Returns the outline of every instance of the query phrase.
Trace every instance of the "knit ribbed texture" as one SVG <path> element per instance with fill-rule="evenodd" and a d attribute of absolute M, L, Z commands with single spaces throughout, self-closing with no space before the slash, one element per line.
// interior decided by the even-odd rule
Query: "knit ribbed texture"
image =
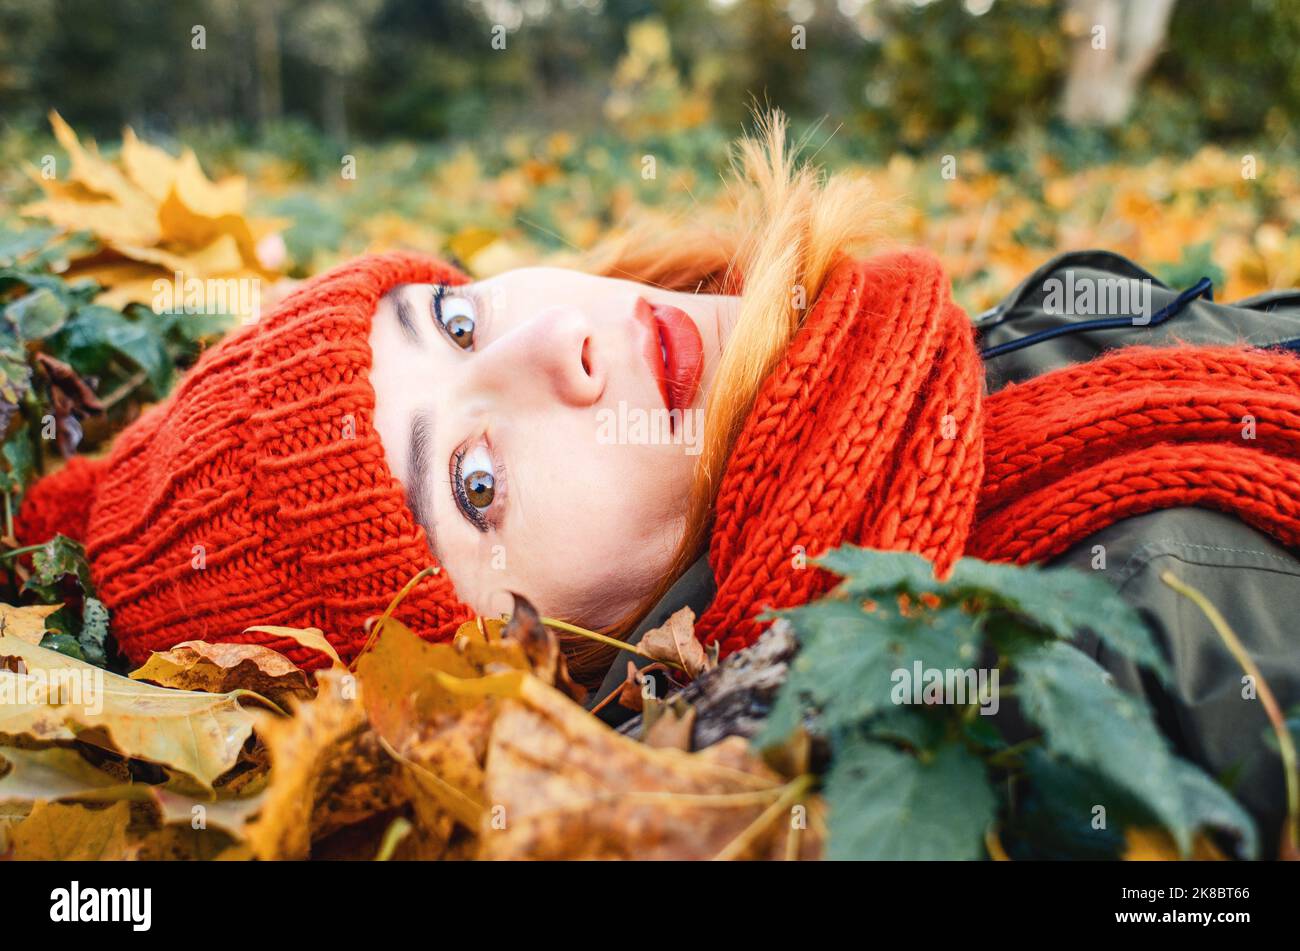
<path fill-rule="evenodd" d="M 18 518 L 23 541 L 40 542 L 55 528 L 84 540 L 99 595 L 112 611 L 112 630 L 122 650 L 134 664 L 185 639 L 264 643 L 308 668 L 328 664 L 322 655 L 285 638 L 243 631 L 253 625 L 320 628 L 345 660 L 357 654 L 366 639 L 365 619 L 379 614 L 413 574 L 434 562 L 424 533 L 405 504 L 403 488 L 387 468 L 381 441 L 373 428 L 374 392 L 368 378 L 372 360 L 368 340 L 373 313 L 384 292 L 402 283 L 461 283 L 466 279 L 447 265 L 414 255 L 394 254 L 358 259 L 306 284 L 257 324 L 240 330 L 206 353 L 167 400 L 154 407 L 121 434 L 107 459 L 70 466 L 34 487 Z M 456 600 L 450 579 L 442 574 L 423 580 L 403 601 L 396 616 L 427 638 L 445 639 L 472 613 Z M 93 503 L 86 507 L 86 482 L 94 478 Z"/>
<path fill-rule="evenodd" d="M 800 605 L 828 589 L 836 579 L 802 561 L 845 542 L 921 554 L 945 573 L 960 555 L 1023 563 L 1051 558 L 1119 519 L 1174 506 L 1204 506 L 1228 511 L 1290 546 L 1300 543 L 1300 360 L 1287 353 L 1238 347 L 1123 348 L 1085 364 L 1064 368 L 983 397 L 983 370 L 968 317 L 952 302 L 940 264 L 926 253 L 909 252 L 842 264 L 832 275 L 791 348 L 762 388 L 721 480 L 710 558 L 719 590 L 695 629 L 705 642 L 719 642 L 724 654 L 754 642 L 764 626 L 753 619 L 763 610 Z"/>

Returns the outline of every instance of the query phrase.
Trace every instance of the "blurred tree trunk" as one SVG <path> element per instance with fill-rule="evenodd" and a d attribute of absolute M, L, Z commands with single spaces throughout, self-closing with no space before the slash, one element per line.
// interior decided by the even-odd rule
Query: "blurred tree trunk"
<path fill-rule="evenodd" d="M 282 115 L 283 105 L 281 83 L 281 60 L 277 0 L 252 0 L 255 50 L 257 66 L 257 101 L 259 122 L 264 126 L 279 119 Z"/>
<path fill-rule="evenodd" d="M 322 86 L 322 112 L 324 128 L 336 143 L 343 144 L 347 142 L 349 134 L 346 105 L 346 85 L 344 76 L 339 72 L 327 69 L 324 74 L 324 80 Z"/>
<path fill-rule="evenodd" d="M 1112 126 L 1122 123 L 1128 117 L 1143 78 L 1154 62 L 1166 35 L 1175 0 L 1069 0 L 1066 13 L 1066 28 L 1073 37 L 1071 63 L 1061 102 L 1061 112 L 1069 124 Z"/>

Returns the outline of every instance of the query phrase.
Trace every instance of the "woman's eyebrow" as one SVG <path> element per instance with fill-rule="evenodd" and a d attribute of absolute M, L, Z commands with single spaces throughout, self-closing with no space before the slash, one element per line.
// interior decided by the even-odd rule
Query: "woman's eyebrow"
<path fill-rule="evenodd" d="M 433 426 L 429 413 L 418 411 L 413 414 L 410 427 L 406 487 L 407 503 L 417 521 L 424 529 L 434 557 L 441 563 L 434 526 L 428 515 L 427 507 L 428 469 L 432 447 Z"/>
<path fill-rule="evenodd" d="M 420 334 L 414 317 L 412 308 L 404 293 L 407 285 L 397 285 L 389 290 L 384 296 L 390 301 L 395 309 L 397 318 L 404 335 L 410 343 L 420 343 Z"/>

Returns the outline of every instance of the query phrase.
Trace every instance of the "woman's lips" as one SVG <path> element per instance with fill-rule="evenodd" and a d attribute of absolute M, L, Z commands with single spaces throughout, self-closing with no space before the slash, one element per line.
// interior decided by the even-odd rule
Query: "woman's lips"
<path fill-rule="evenodd" d="M 694 322 L 682 309 L 664 304 L 652 304 L 644 298 L 637 298 L 634 317 L 648 330 L 645 356 L 659 387 L 667 410 L 684 410 L 690 406 L 695 397 L 702 373 L 703 341 Z"/>

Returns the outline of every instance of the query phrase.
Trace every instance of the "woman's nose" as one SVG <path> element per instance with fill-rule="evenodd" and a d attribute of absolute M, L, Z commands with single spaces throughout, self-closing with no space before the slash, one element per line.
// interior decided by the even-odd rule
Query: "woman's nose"
<path fill-rule="evenodd" d="M 550 395 L 566 404 L 579 407 L 594 405 L 603 394 L 606 382 L 606 369 L 593 322 L 579 310 L 571 308 L 549 308 L 497 342 L 501 347 L 496 355 L 501 361 L 495 371 L 506 375 L 502 382 L 511 388 L 519 387 L 521 391 L 535 393 L 539 383 Z"/>

